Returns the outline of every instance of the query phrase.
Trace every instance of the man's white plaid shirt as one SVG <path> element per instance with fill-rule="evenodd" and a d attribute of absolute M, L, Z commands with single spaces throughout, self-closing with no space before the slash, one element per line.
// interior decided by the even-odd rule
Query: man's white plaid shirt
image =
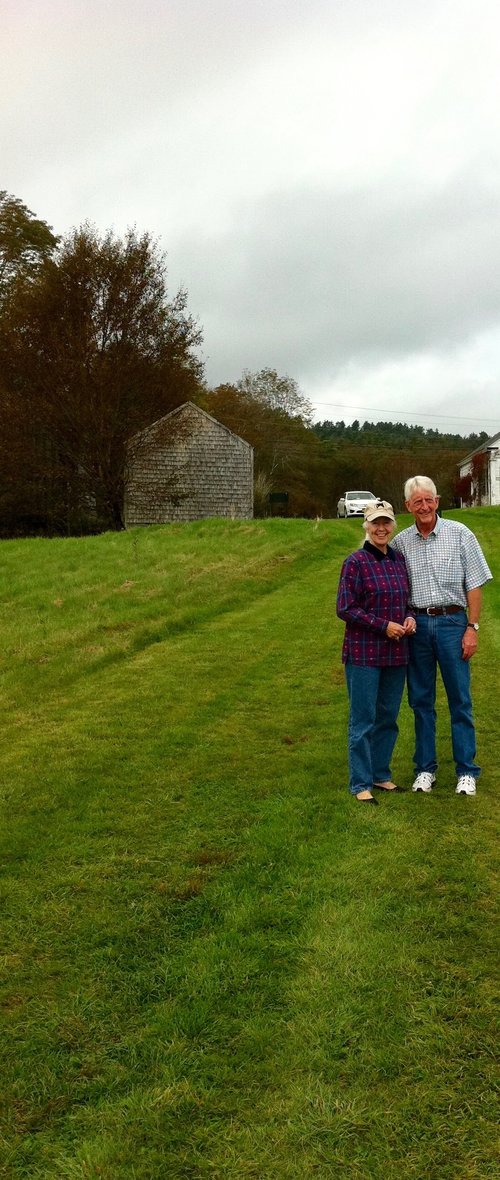
<path fill-rule="evenodd" d="M 419 532 L 415 524 L 406 529 L 391 540 L 391 545 L 402 553 L 406 560 L 411 586 L 411 604 L 416 607 L 451 605 L 467 606 L 467 591 L 478 588 L 490 580 L 492 576 L 476 537 L 467 526 L 455 521 L 438 517 L 433 530 L 426 539 Z"/>

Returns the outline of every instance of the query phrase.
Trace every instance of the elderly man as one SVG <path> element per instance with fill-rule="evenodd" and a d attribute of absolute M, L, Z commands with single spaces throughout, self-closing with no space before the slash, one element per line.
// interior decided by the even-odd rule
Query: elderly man
<path fill-rule="evenodd" d="M 470 660 L 477 650 L 482 585 L 491 580 L 492 576 L 477 540 L 471 530 L 461 523 L 438 517 L 439 497 L 433 482 L 425 476 L 414 476 L 405 483 L 405 505 L 415 518 L 415 523 L 394 538 L 391 545 L 405 556 L 411 587 L 410 599 L 417 619 L 417 631 L 412 641 L 408 671 L 408 699 L 414 712 L 416 741 L 414 759 L 416 775 L 412 791 L 430 793 L 436 778 L 436 671 L 439 666 L 447 697 L 451 720 L 452 747 L 457 776 L 456 794 L 475 795 L 480 768 L 476 763 L 476 747 L 470 688 Z"/>

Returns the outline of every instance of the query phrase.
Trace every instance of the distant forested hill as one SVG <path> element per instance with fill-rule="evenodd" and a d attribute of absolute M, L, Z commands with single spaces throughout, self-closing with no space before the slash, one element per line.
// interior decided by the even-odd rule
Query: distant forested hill
<path fill-rule="evenodd" d="M 344 421 L 334 422 L 325 420 L 314 424 L 313 429 L 319 438 L 325 441 L 355 443 L 360 446 L 369 446 L 415 449 L 434 447 L 459 450 L 464 456 L 478 447 L 489 437 L 484 431 L 466 436 L 450 433 L 443 433 L 435 429 L 401 423 L 381 422 L 374 423 L 366 421 L 361 424 L 357 420 L 347 426 Z"/>

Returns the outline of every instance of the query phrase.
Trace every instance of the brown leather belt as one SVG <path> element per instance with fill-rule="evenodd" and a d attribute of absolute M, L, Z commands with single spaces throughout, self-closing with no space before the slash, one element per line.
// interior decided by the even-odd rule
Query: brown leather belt
<path fill-rule="evenodd" d="M 453 614 L 464 611 L 464 607 L 457 605 L 449 605 L 445 606 L 413 607 L 413 611 L 417 614 L 426 614 L 433 617 Z"/>

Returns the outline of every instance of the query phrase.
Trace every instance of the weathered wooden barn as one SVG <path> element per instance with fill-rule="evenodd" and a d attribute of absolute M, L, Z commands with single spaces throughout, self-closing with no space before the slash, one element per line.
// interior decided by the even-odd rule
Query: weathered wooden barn
<path fill-rule="evenodd" d="M 126 527 L 172 522 L 182 522 L 211 517 L 225 517 L 247 519 L 253 517 L 253 447 L 191 401 L 187 402 L 128 440 L 124 509 Z"/>

